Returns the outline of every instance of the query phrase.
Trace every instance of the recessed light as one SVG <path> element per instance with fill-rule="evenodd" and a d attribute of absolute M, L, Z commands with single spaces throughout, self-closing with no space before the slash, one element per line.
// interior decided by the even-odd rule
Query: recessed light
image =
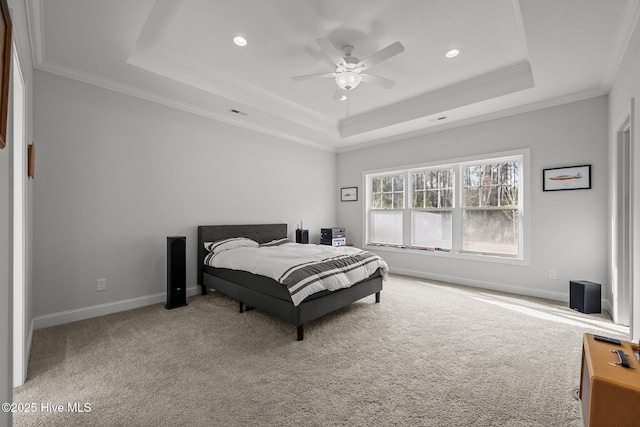
<path fill-rule="evenodd" d="M 446 53 L 446 57 L 449 58 L 454 58 L 459 55 L 460 51 L 457 49 L 451 49 Z"/>
<path fill-rule="evenodd" d="M 338 100 L 343 101 L 344 101 L 348 99 L 346 95 L 342 95 L 340 99 Z"/>
<path fill-rule="evenodd" d="M 240 36 L 236 36 L 235 38 L 234 36 L 233 42 L 238 46 L 243 47 L 247 45 L 247 41 L 244 37 Z"/>

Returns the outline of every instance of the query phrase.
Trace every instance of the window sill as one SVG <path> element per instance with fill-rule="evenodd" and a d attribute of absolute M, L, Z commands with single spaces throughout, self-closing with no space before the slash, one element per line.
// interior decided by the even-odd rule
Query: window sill
<path fill-rule="evenodd" d="M 461 260 L 516 265 L 530 265 L 530 261 L 525 258 L 504 256 L 489 254 L 452 252 L 447 250 L 431 250 L 419 248 L 370 244 L 365 244 L 364 250 L 375 251 L 390 252 L 411 255 L 434 257 L 442 257 L 450 259 L 457 259 Z"/>

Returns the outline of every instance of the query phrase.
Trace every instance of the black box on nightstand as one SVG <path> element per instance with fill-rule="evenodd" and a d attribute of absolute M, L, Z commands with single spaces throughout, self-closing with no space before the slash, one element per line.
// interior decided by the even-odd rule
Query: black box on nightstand
<path fill-rule="evenodd" d="M 341 227 L 333 227 L 329 228 L 321 228 L 321 233 L 320 244 L 335 246 L 342 246 L 346 245 L 346 232 L 345 228 Z"/>
<path fill-rule="evenodd" d="M 303 229 L 296 229 L 296 243 L 307 244 L 309 243 L 309 230 Z"/>
<path fill-rule="evenodd" d="M 583 281 L 570 281 L 570 308 L 587 314 L 597 313 L 601 313 L 601 285 L 596 283 L 582 280 Z"/>

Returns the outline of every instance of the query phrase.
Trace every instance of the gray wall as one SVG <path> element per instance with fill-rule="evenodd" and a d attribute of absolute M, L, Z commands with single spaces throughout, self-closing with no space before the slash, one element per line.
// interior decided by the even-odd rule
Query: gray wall
<path fill-rule="evenodd" d="M 200 224 L 228 224 L 274 222 L 287 222 L 291 238 L 296 224 L 302 220 L 310 230 L 311 240 L 319 241 L 319 228 L 336 223 L 336 154 L 268 136 L 40 71 L 34 73 L 35 137 L 38 142 L 37 184 L 34 195 L 34 232 L 36 236 L 34 248 L 35 316 L 40 317 L 164 293 L 166 288 L 166 235 L 187 235 L 187 287 L 196 287 L 196 226 Z M 96 293 L 96 279 L 107 279 L 107 291 Z M 58 322 L 54 320 L 35 327 Z"/>
<path fill-rule="evenodd" d="M 417 254 L 377 251 L 390 265 L 391 270 L 400 273 L 560 300 L 568 300 L 569 280 L 584 279 L 608 285 L 607 264 L 607 202 L 608 186 L 607 137 L 607 97 L 600 97 L 412 138 L 396 142 L 340 153 L 338 157 L 338 185 L 342 187 L 356 185 L 364 189 L 363 171 L 521 149 L 530 148 L 531 203 L 527 211 L 531 221 L 531 241 L 524 243 L 531 248 L 530 265 L 513 265 L 446 258 L 421 252 Z M 592 190 L 542 192 L 542 169 L 547 168 L 592 164 Z M 347 228 L 350 239 L 356 244 L 362 244 L 362 228 L 365 196 L 361 195 L 357 203 L 340 203 L 338 210 L 338 223 Z M 550 280 L 548 276 L 549 269 L 557 269 L 557 280 Z"/>

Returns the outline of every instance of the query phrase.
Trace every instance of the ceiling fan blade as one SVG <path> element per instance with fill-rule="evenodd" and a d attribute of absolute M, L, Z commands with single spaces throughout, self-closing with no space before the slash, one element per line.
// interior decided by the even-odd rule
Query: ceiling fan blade
<path fill-rule="evenodd" d="M 357 65 L 360 69 L 365 70 L 371 67 L 404 51 L 404 46 L 400 42 L 396 42 L 360 61 Z"/>
<path fill-rule="evenodd" d="M 334 95 L 333 100 L 340 101 L 338 100 L 343 100 L 343 96 L 346 99 L 348 91 L 340 88 L 338 87 Z"/>
<path fill-rule="evenodd" d="M 344 58 L 340 52 L 335 46 L 329 39 L 324 38 L 322 39 L 317 39 L 316 41 L 318 44 L 332 61 L 338 66 L 345 64 Z"/>
<path fill-rule="evenodd" d="M 373 84 L 387 89 L 391 89 L 396 83 L 395 81 L 385 78 L 365 73 L 360 73 L 363 78 L 363 82 Z"/>
<path fill-rule="evenodd" d="M 296 81 L 311 79 L 322 78 L 328 78 L 335 77 L 337 73 L 333 72 L 330 72 L 332 73 L 325 73 L 308 75 L 296 76 L 292 77 L 293 80 Z"/>

